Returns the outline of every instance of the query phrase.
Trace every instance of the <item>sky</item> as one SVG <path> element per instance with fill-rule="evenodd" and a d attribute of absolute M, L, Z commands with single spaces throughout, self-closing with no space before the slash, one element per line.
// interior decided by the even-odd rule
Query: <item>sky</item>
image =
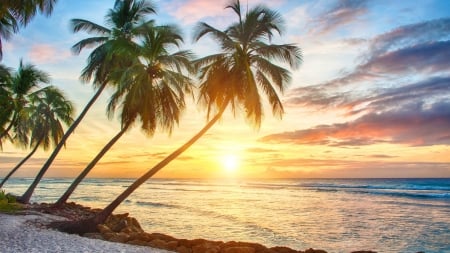
<path fill-rule="evenodd" d="M 312 1 L 290 0 L 248 0 L 241 3 L 246 7 L 263 4 L 279 12 L 285 20 L 285 33 L 273 39 L 273 43 L 294 43 L 301 48 L 303 56 L 301 68 L 292 71 L 292 79 L 288 89 L 281 96 L 286 111 L 282 119 L 273 116 L 267 107 L 261 127 L 255 130 L 239 113 L 235 117 L 229 113 L 192 147 L 155 176 L 162 178 L 317 178 L 406 177 L 450 177 L 450 1 L 426 0 L 417 1 L 363 0 Z M 77 115 L 94 93 L 93 85 L 79 81 L 79 74 L 85 65 L 90 48 L 75 56 L 70 49 L 77 41 L 89 37 L 84 33 L 72 33 L 69 28 L 70 18 L 83 18 L 103 25 L 106 11 L 114 5 L 114 0 L 59 0 L 51 17 L 36 16 L 27 27 L 22 29 L 3 45 L 3 64 L 16 69 L 20 59 L 27 63 L 31 63 L 50 74 L 53 84 L 63 90 L 68 98 L 75 102 Z M 149 138 L 136 127 L 122 137 L 91 172 L 89 177 L 138 177 L 198 132 L 206 122 L 206 110 L 194 101 L 189 101 L 178 126 L 171 134 L 157 132 Z M 106 90 L 68 141 L 47 173 L 48 177 L 75 177 L 120 129 L 117 118 L 107 119 L 105 111 L 107 102 L 113 91 Z M 186 39 L 182 49 L 191 49 L 199 57 L 218 52 L 215 42 L 207 39 L 192 43 L 192 31 L 199 20 L 222 29 L 236 20 L 231 10 L 223 8 L 230 2 L 226 0 L 154 0 L 158 14 L 148 17 L 160 24 L 177 24 L 182 30 Z M 29 152 L 7 143 L 0 154 L 0 177 L 5 174 Z M 44 163 L 51 152 L 40 150 L 17 172 L 17 176 L 33 177 Z"/>

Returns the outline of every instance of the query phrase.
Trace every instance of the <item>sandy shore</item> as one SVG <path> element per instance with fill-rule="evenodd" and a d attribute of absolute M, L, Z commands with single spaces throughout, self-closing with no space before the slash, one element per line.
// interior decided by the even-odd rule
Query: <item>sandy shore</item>
<path fill-rule="evenodd" d="M 36 223 L 45 224 L 51 221 L 60 220 L 63 218 L 57 216 L 45 214 L 37 212 L 32 212 L 25 215 L 11 215 L 0 213 L 0 252 L 5 253 L 30 252 L 28 253 L 40 252 L 72 252 L 76 253 L 83 252 L 124 252 L 142 252 L 166 253 L 167 251 L 145 247 L 111 242 L 87 238 L 76 235 L 72 235 L 49 229 L 39 227 Z"/>

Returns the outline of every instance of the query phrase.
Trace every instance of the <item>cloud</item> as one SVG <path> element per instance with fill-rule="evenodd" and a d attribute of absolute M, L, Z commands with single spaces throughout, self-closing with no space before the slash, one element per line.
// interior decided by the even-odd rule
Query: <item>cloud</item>
<path fill-rule="evenodd" d="M 28 54 L 28 58 L 34 63 L 38 64 L 49 63 L 53 63 L 72 57 L 70 50 L 63 50 L 54 46 L 46 44 L 37 44 L 31 46 L 30 51 Z"/>
<path fill-rule="evenodd" d="M 219 15 L 222 16 L 224 11 L 224 7 L 228 2 L 225 0 L 214 1 L 204 0 L 192 0 L 184 2 L 179 1 L 170 6 L 169 12 L 174 16 L 180 20 L 189 24 L 194 23 L 206 17 Z"/>
<path fill-rule="evenodd" d="M 383 73 L 394 74 L 400 74 L 408 72 L 415 72 L 430 73 L 442 71 L 450 71 L 450 45 L 450 41 L 441 41 L 437 42 L 430 42 L 400 49 L 380 56 L 375 56 L 366 63 L 358 67 L 352 76 L 367 76 L 367 72 L 370 75 L 382 75 Z"/>
<path fill-rule="evenodd" d="M 429 75 L 450 72 L 450 41 L 439 41 L 412 46 L 384 54 L 356 67 L 353 72 L 342 77 L 338 78 L 316 85 L 297 88 L 289 92 L 286 102 L 289 105 L 296 105 L 309 106 L 321 108 L 334 107 L 348 107 L 348 105 L 360 103 L 364 100 L 375 100 L 382 101 L 381 95 L 377 95 L 376 98 L 371 98 L 374 94 L 380 92 L 371 87 L 367 87 L 363 92 L 358 93 L 358 89 L 350 89 L 345 87 L 349 86 L 356 87 L 361 83 L 369 81 L 372 83 L 378 80 L 388 80 L 386 82 L 398 81 L 403 75 L 408 74 L 414 75 L 421 74 Z M 401 98 L 398 94 L 403 93 L 403 100 L 407 98 L 404 93 L 408 91 L 417 91 L 419 87 L 412 85 L 401 88 L 392 88 L 392 91 L 384 90 L 384 95 L 396 99 Z M 448 88 L 448 77 L 438 79 L 432 77 L 428 80 L 422 82 L 427 85 L 421 88 L 429 90 L 429 84 L 438 83 L 445 88 L 438 91 L 441 92 Z M 427 97 L 427 94 L 421 93 L 421 96 Z M 438 87 L 438 84 L 432 87 Z"/>
<path fill-rule="evenodd" d="M 260 141 L 269 142 L 284 142 L 345 147 L 355 147 L 381 143 L 389 143 L 404 144 L 412 146 L 424 146 L 441 144 L 450 145 L 450 75 L 450 48 L 449 33 L 450 19 L 439 19 L 400 27 L 367 41 L 369 47 L 361 56 L 362 62 L 351 71 L 337 78 L 316 85 L 298 88 L 291 91 L 286 100 L 287 104 L 293 106 L 303 106 L 324 109 L 337 109 L 345 111 L 347 115 L 357 116 L 355 120 L 345 123 L 326 125 L 320 125 L 313 128 L 264 136 Z"/>
<path fill-rule="evenodd" d="M 277 152 L 277 150 L 264 148 L 256 147 L 252 147 L 254 148 L 250 148 L 246 149 L 247 152 L 254 153 L 266 153 Z"/>
<path fill-rule="evenodd" d="M 395 78 L 400 79 L 407 74 L 411 76 L 416 76 L 419 74 L 432 74 L 450 71 L 450 40 L 450 18 L 444 18 L 422 22 L 399 27 L 391 31 L 379 35 L 369 40 L 363 39 L 358 39 L 346 41 L 351 44 L 364 42 L 369 44 L 369 48 L 358 57 L 364 60 L 351 71 L 339 77 L 325 82 L 310 86 L 304 87 L 300 87 L 291 91 L 286 102 L 292 105 L 315 106 L 324 107 L 331 106 L 335 106 L 337 102 L 343 103 L 347 100 L 353 100 L 357 95 L 353 88 L 351 93 L 346 91 L 350 90 L 347 86 L 357 87 L 366 82 L 379 82 Z"/>
<path fill-rule="evenodd" d="M 289 103 L 297 105 L 317 107 L 320 108 L 332 107 L 346 110 L 346 114 L 351 115 L 363 112 L 367 113 L 369 112 L 384 111 L 399 107 L 414 101 L 441 101 L 449 96 L 450 86 L 450 76 L 429 77 L 429 79 L 411 83 L 391 88 L 385 88 L 375 89 L 362 95 L 355 92 L 343 92 L 330 95 L 319 90 L 308 89 L 304 96 L 298 96 L 289 100 Z"/>
<path fill-rule="evenodd" d="M 353 21 L 359 17 L 363 16 L 368 12 L 367 6 L 368 0 L 339 0 L 336 4 L 329 9 L 319 15 L 319 17 L 313 21 L 313 26 L 317 27 L 311 31 L 316 34 L 324 34 L 336 30 L 341 27 Z"/>
<path fill-rule="evenodd" d="M 450 88 L 450 76 L 444 77 L 433 77 L 423 81 L 402 86 L 396 88 L 384 89 L 376 94 L 347 103 L 343 103 L 338 106 L 342 107 L 346 107 L 350 114 L 358 113 L 362 111 L 369 112 L 384 111 L 401 106 L 406 105 L 412 101 L 423 101 L 424 103 L 427 101 L 443 101 L 449 96 Z M 361 105 L 365 105 L 362 109 L 358 109 Z"/>
<path fill-rule="evenodd" d="M 230 4 L 230 0 L 217 0 L 213 1 L 207 0 L 194 0 L 182 1 L 174 0 L 166 3 L 164 9 L 168 11 L 171 15 L 182 21 L 185 24 L 191 24 L 201 20 L 208 17 L 223 17 L 231 14 L 231 10 L 225 10 L 225 7 Z M 269 6 L 276 6 L 281 4 L 284 0 L 276 0 L 266 4 Z M 261 1 L 253 0 L 246 2 L 251 5 L 257 4 Z M 246 8 L 246 3 L 242 2 L 242 8 Z"/>
<path fill-rule="evenodd" d="M 360 146 L 381 143 L 387 143 L 404 144 L 412 146 L 445 145 L 450 145 L 450 100 L 447 101 L 435 103 L 430 106 L 425 106 L 421 103 L 408 105 L 401 108 L 380 113 L 375 112 L 369 113 L 351 122 L 328 125 L 320 125 L 310 129 L 274 134 L 263 137 L 259 141 L 268 142 L 286 142 L 300 144 L 309 144 L 335 146 Z"/>
<path fill-rule="evenodd" d="M 404 47 L 440 40 L 446 40 L 450 39 L 450 18 L 444 18 L 442 19 L 431 20 L 399 27 L 389 32 L 380 35 L 371 40 L 370 45 L 370 49 L 368 55 L 372 56 L 382 54 L 388 51 L 391 51 L 396 48 Z"/>
<path fill-rule="evenodd" d="M 370 81 L 377 79 L 386 78 L 391 76 L 409 73 L 416 74 L 420 73 L 429 74 L 440 72 L 450 72 L 450 41 L 440 41 L 422 44 L 400 49 L 380 56 L 375 56 L 365 63 L 359 65 L 350 73 L 344 76 L 316 85 L 308 87 L 302 87 L 292 90 L 290 94 L 294 96 L 297 94 L 309 96 L 313 93 L 327 89 L 335 89 L 347 85 L 353 85 L 359 82 Z M 291 98 L 288 102 L 295 102 L 297 98 Z"/>
<path fill-rule="evenodd" d="M 372 155 L 369 157 L 376 158 L 384 158 L 382 159 L 389 158 L 395 158 L 399 156 L 394 156 L 383 154 L 374 154 L 376 155 Z"/>

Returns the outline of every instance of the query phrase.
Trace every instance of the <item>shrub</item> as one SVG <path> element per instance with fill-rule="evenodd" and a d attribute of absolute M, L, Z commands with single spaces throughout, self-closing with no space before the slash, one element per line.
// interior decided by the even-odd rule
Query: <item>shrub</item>
<path fill-rule="evenodd" d="M 15 197 L 9 194 L 5 194 L 4 190 L 0 189 L 0 212 L 11 213 L 13 213 L 21 209 L 20 205 L 17 204 L 16 201 Z"/>

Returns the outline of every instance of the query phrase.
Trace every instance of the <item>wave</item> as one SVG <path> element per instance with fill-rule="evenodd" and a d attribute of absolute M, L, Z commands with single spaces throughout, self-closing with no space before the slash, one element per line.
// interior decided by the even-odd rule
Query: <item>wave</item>
<path fill-rule="evenodd" d="M 433 199 L 450 200 L 450 192 L 442 191 L 422 191 L 412 190 L 408 191 L 408 190 L 403 191 L 385 190 L 375 190 L 371 189 L 365 190 L 359 190 L 355 188 L 348 188 L 347 190 L 342 188 L 338 189 L 328 188 L 316 188 L 315 191 L 322 192 L 343 192 L 359 194 L 364 194 L 377 195 L 397 197 L 413 198 L 428 199 Z"/>
<path fill-rule="evenodd" d="M 160 208 L 180 208 L 176 205 L 168 204 L 156 202 L 144 201 L 137 201 L 136 204 L 142 206 L 148 206 Z"/>
<path fill-rule="evenodd" d="M 290 180 L 283 182 L 253 182 L 247 183 L 240 187 L 263 189 L 268 191 L 285 189 L 296 190 L 307 190 L 325 192 L 343 192 L 363 194 L 383 195 L 397 197 L 414 198 L 450 200 L 450 179 L 339 179 L 303 180 Z"/>
<path fill-rule="evenodd" d="M 385 195 L 399 197 L 419 198 L 426 199 L 449 199 L 450 201 L 450 193 L 446 192 L 430 192 L 432 193 L 424 192 L 405 192 L 407 191 L 401 192 L 391 192 L 375 191 L 367 192 L 367 193 L 377 195 Z"/>

